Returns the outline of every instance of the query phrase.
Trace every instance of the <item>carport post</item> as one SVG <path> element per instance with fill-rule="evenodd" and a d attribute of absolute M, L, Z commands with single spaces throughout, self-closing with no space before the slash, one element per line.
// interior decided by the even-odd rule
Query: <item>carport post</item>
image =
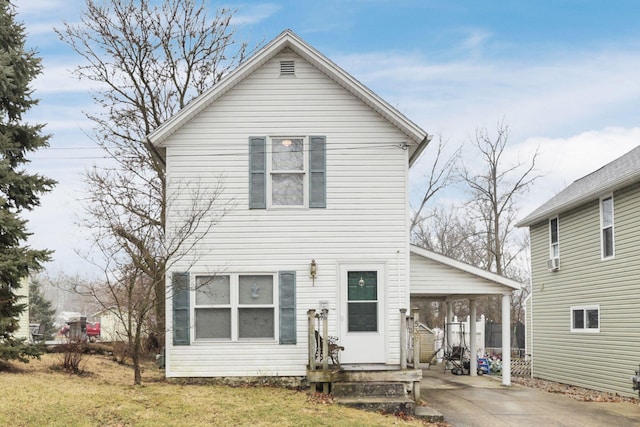
<path fill-rule="evenodd" d="M 477 307 L 475 299 L 469 299 L 470 315 L 469 319 L 470 331 L 469 337 L 470 343 L 470 376 L 477 376 L 477 330 L 476 332 L 477 326 L 476 320 L 477 312 Z"/>
<path fill-rule="evenodd" d="M 510 323 L 511 293 L 502 295 L 502 385 L 509 386 L 511 385 L 511 354 L 510 349 L 511 345 L 510 328 Z"/>
<path fill-rule="evenodd" d="M 400 319 L 401 323 L 400 332 L 400 363 L 401 369 L 407 369 L 407 318 L 406 314 L 407 310 L 406 308 L 400 308 Z"/>
<path fill-rule="evenodd" d="M 446 301 L 446 320 L 445 324 L 446 338 L 446 344 L 445 351 L 450 352 L 452 349 L 452 338 L 453 336 L 451 331 L 453 319 L 453 305 L 452 301 Z"/>

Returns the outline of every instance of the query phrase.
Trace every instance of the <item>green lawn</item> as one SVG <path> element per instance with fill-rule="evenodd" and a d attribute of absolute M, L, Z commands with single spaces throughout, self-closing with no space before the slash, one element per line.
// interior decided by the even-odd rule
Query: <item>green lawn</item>
<path fill-rule="evenodd" d="M 240 425 L 263 426 L 351 426 L 426 425 L 418 420 L 406 421 L 394 416 L 388 416 L 346 408 L 309 395 L 308 392 L 269 387 L 232 387 L 217 385 L 188 385 L 165 382 L 162 371 L 149 367 L 143 374 L 143 386 L 132 386 L 132 370 L 103 356 L 86 356 L 83 360 L 86 375 L 81 376 L 68 374 L 56 368 L 62 358 L 60 354 L 46 354 L 40 359 L 27 364 L 15 363 L 0 366 L 0 425 L 23 426 L 197 426 L 204 425 L 225 426 Z"/>

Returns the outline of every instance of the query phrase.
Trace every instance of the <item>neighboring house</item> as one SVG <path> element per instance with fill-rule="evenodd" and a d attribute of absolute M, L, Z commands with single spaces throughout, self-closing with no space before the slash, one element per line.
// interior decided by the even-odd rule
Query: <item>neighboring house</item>
<path fill-rule="evenodd" d="M 27 308 L 20 314 L 19 319 L 19 328 L 14 333 L 14 337 L 20 338 L 31 339 L 31 330 L 29 322 L 29 290 L 30 278 L 26 278 L 22 279 L 20 288 L 16 289 L 16 294 L 22 297 L 18 301 L 19 304 L 26 304 Z"/>
<path fill-rule="evenodd" d="M 219 202 L 234 204 L 201 242 L 206 249 L 173 260 L 167 273 L 167 318 L 166 373 L 167 377 L 258 376 L 305 376 L 309 359 L 309 309 L 328 309 L 329 332 L 344 349 L 339 356 L 343 366 L 358 364 L 401 365 L 401 309 L 409 309 L 410 287 L 410 258 L 424 259 L 424 266 L 444 259 L 409 245 L 408 172 L 431 136 L 290 31 L 284 32 L 149 136 L 166 164 L 167 194 L 180 194 L 168 203 L 167 226 L 169 237 L 193 202 L 198 185 L 215 185 L 221 176 L 224 189 Z M 508 280 L 490 289 L 507 296 L 518 285 Z M 445 298 L 462 282 L 455 280 L 439 289 L 438 297 Z M 425 274 L 420 295 L 428 294 L 431 277 Z M 465 298 L 476 293 L 472 286 L 459 294 Z M 462 267 L 451 260 L 450 271 Z M 489 281 L 501 279 L 488 273 Z"/>
<path fill-rule="evenodd" d="M 117 307 L 109 307 L 99 311 L 92 316 L 99 320 L 100 326 L 100 340 L 104 342 L 109 342 L 128 341 L 128 335 L 122 321 L 122 315 L 119 315 L 119 311 Z"/>
<path fill-rule="evenodd" d="M 529 227 L 531 239 L 532 292 L 527 302 L 527 350 L 532 356 L 533 376 L 578 386 L 630 396 L 637 395 L 632 391 L 630 378 L 640 363 L 640 250 L 640 146 L 623 156 L 573 183 L 521 221 L 518 225 Z"/>

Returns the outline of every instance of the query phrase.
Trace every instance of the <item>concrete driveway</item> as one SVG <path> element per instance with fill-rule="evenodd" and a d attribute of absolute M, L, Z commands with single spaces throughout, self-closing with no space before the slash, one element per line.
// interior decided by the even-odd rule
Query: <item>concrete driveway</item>
<path fill-rule="evenodd" d="M 477 377 L 452 375 L 450 372 L 444 373 L 442 367 L 435 367 L 423 371 L 423 379 L 421 383 L 421 397 L 429 406 L 442 414 L 445 421 L 457 427 L 486 426 L 496 427 L 509 426 L 568 426 L 613 426 L 617 427 L 640 426 L 640 406 L 630 403 L 615 403 L 581 402 L 563 395 L 551 393 L 514 384 L 510 387 L 502 386 L 499 379 L 486 376 Z"/>

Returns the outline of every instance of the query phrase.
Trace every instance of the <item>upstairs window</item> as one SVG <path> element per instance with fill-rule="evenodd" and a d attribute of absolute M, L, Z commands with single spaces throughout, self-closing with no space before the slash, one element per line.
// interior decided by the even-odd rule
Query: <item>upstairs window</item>
<path fill-rule="evenodd" d="M 613 195 L 605 198 L 601 199 L 600 207 L 601 215 L 601 251 L 603 259 L 613 257 L 614 255 L 614 212 Z"/>
<path fill-rule="evenodd" d="M 558 217 L 549 220 L 550 236 L 550 259 L 559 258 L 559 232 Z"/>
<path fill-rule="evenodd" d="M 571 307 L 571 332 L 599 332 L 599 306 L 578 306 L 576 307 Z"/>
<path fill-rule="evenodd" d="M 271 138 L 271 202 L 272 206 L 304 206 L 305 202 L 305 173 L 304 138 Z"/>
<path fill-rule="evenodd" d="M 297 137 L 249 137 L 249 209 L 259 209 L 293 207 L 326 208 L 326 138 L 322 136 L 301 136 Z"/>

